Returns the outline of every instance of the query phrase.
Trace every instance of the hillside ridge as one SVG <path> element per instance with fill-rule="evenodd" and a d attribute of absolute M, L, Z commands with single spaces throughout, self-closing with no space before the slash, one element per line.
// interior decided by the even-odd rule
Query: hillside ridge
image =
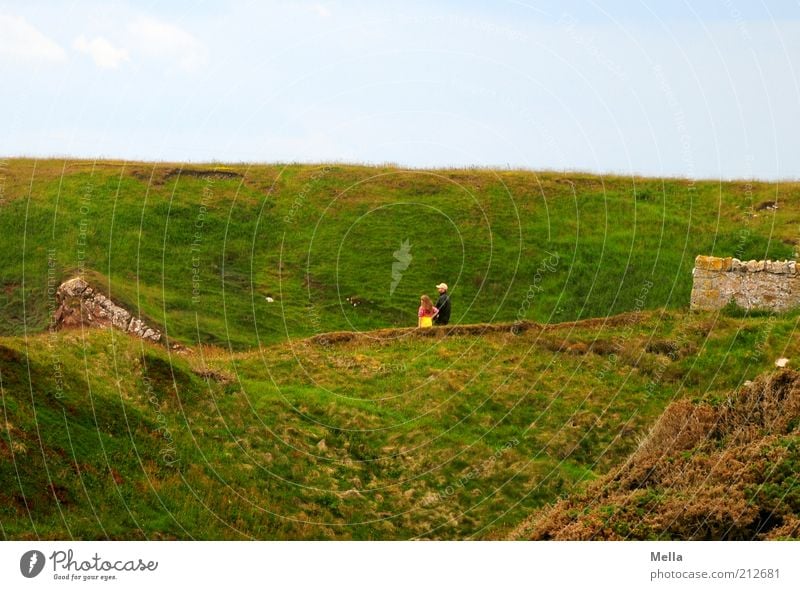
<path fill-rule="evenodd" d="M 409 336 L 426 337 L 459 336 L 480 336 L 486 334 L 508 333 L 516 335 L 532 330 L 555 331 L 571 327 L 586 328 L 612 327 L 635 323 L 643 317 L 643 312 L 624 312 L 610 316 L 551 323 L 542 323 L 525 320 L 512 322 L 457 324 L 438 326 L 422 329 L 413 326 L 398 328 L 381 328 L 365 331 L 337 331 L 321 333 L 299 341 L 327 347 L 334 344 L 368 340 L 385 341 Z"/>

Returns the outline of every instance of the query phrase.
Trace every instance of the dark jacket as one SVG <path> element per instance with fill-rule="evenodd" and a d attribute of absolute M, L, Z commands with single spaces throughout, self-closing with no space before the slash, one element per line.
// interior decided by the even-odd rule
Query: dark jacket
<path fill-rule="evenodd" d="M 437 325 L 446 325 L 449 323 L 451 312 L 451 303 L 449 293 L 446 292 L 440 295 L 435 305 L 439 310 L 437 315 L 433 319 L 433 323 Z"/>

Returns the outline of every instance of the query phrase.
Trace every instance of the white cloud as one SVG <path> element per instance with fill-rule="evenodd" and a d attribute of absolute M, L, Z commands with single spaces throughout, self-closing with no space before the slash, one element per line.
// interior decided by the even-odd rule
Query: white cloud
<path fill-rule="evenodd" d="M 66 60 L 66 53 L 62 47 L 31 25 L 22 17 L 0 14 L 0 58 L 4 57 L 16 60 L 26 60 L 59 62 Z"/>
<path fill-rule="evenodd" d="M 113 45 L 106 39 L 102 37 L 98 37 L 88 40 L 85 36 L 81 35 L 73 43 L 73 47 L 80 52 L 89 55 L 98 67 L 111 69 L 119 67 L 121 63 L 130 59 L 127 49 L 118 48 Z"/>
<path fill-rule="evenodd" d="M 153 57 L 165 57 L 175 60 L 181 68 L 191 71 L 196 70 L 205 65 L 207 57 L 205 47 L 194 36 L 182 29 L 169 23 L 148 17 L 142 17 L 132 23 L 129 28 L 142 52 Z"/>
<path fill-rule="evenodd" d="M 319 17 L 324 18 L 330 17 L 332 13 L 328 7 L 321 3 L 314 3 L 311 7 L 312 11 Z"/>

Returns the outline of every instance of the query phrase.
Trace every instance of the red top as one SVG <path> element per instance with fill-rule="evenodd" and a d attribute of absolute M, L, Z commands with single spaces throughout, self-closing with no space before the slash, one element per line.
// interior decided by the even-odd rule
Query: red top
<path fill-rule="evenodd" d="M 430 311 L 426 311 L 421 305 L 418 312 L 418 317 L 433 317 L 439 310 L 434 305 Z"/>

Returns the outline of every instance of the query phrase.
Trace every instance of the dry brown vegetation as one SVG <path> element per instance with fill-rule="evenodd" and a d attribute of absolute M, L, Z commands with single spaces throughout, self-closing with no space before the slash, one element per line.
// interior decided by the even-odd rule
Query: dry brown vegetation
<path fill-rule="evenodd" d="M 721 540 L 754 540 L 800 538 L 800 441 L 797 436 L 800 419 L 800 373 L 788 370 L 762 376 L 753 383 L 735 392 L 718 406 L 681 400 L 670 405 L 635 452 L 622 467 L 592 484 L 583 492 L 560 501 L 550 508 L 534 515 L 512 533 L 511 539 L 604 540 L 640 539 Z"/>

